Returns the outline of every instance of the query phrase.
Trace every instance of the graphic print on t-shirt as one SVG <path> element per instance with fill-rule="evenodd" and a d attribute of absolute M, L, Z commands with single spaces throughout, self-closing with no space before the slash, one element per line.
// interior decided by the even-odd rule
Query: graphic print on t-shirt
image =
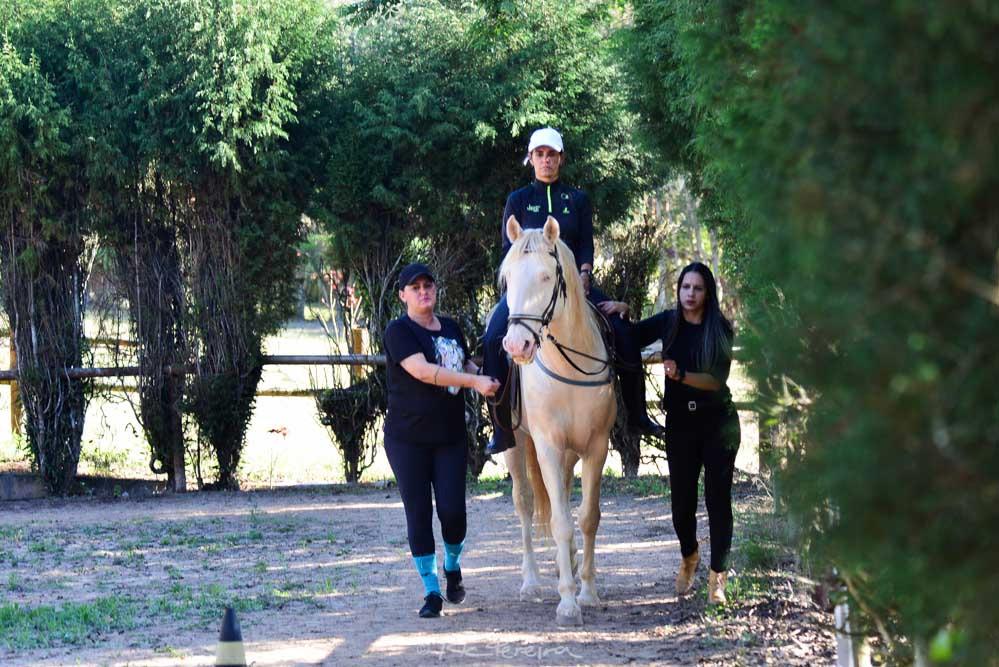
<path fill-rule="evenodd" d="M 464 352 L 457 340 L 448 337 L 440 336 L 433 339 L 438 364 L 447 369 L 458 372 L 462 371 L 464 364 Z M 446 389 L 452 394 L 456 394 L 460 391 L 460 387 L 450 386 Z"/>

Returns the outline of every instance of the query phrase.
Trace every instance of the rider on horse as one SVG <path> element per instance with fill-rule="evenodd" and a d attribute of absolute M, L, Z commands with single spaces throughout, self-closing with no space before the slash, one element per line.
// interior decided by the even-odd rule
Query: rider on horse
<path fill-rule="evenodd" d="M 562 183 L 559 179 L 559 172 L 565 160 L 562 136 L 553 128 L 542 128 L 532 134 L 524 163 L 532 165 L 535 178 L 531 184 L 515 191 L 508 197 L 502 219 L 503 254 L 507 253 L 511 245 L 506 232 L 506 221 L 514 216 L 524 230 L 542 228 L 549 215 L 559 222 L 561 238 L 574 254 L 578 271 L 589 301 L 594 304 L 609 300 L 608 296 L 593 285 L 592 274 L 594 256 L 592 209 L 588 196 L 582 191 Z M 662 427 L 650 419 L 647 413 L 645 397 L 645 378 L 641 363 L 640 349 L 634 340 L 632 330 L 617 314 L 608 318 L 612 328 L 618 372 L 630 429 L 640 434 L 661 437 Z M 495 310 L 484 335 L 483 372 L 505 384 L 509 374 L 509 361 L 502 347 L 502 340 L 507 330 L 509 312 L 504 294 Z M 494 433 L 486 450 L 488 454 L 497 454 L 515 445 L 511 429 L 511 397 L 507 387 L 503 387 L 497 395 L 501 397 L 493 414 Z"/>

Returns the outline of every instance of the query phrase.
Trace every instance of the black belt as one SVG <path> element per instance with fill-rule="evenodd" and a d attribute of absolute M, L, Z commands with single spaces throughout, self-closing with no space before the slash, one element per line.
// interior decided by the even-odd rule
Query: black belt
<path fill-rule="evenodd" d="M 699 413 L 708 413 L 713 414 L 722 411 L 726 404 L 722 402 L 714 401 L 700 401 L 690 400 L 678 405 L 674 406 L 672 410 L 667 410 L 668 414 L 679 415 L 689 415 L 693 416 Z"/>

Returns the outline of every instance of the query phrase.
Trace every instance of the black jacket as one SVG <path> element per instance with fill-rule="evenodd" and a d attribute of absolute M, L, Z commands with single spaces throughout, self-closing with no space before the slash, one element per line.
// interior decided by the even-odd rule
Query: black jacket
<path fill-rule="evenodd" d="M 502 219 L 501 231 L 504 257 L 511 245 L 506 233 L 506 222 L 512 214 L 524 229 L 543 228 L 549 214 L 559 222 L 561 239 L 573 252 L 578 268 L 585 264 L 592 265 L 594 255 L 592 209 L 588 196 L 582 191 L 565 185 L 559 181 L 549 184 L 534 180 L 531 184 L 515 191 L 508 197 Z"/>

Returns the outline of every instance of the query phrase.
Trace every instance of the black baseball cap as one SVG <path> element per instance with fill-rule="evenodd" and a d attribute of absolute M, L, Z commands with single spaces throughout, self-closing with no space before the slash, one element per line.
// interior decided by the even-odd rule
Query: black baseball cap
<path fill-rule="evenodd" d="M 402 290 L 408 285 L 415 281 L 418 277 L 426 276 L 432 282 L 436 282 L 432 273 L 428 267 L 422 263 L 411 263 L 402 269 L 399 275 L 398 284 L 398 289 Z"/>

